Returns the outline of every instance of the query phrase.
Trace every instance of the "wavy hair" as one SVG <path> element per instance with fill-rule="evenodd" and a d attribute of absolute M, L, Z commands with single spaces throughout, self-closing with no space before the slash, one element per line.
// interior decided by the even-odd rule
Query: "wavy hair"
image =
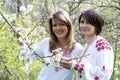
<path fill-rule="evenodd" d="M 60 10 L 56 12 L 50 17 L 49 22 L 49 28 L 50 38 L 49 49 L 51 53 L 53 49 L 54 50 L 58 44 L 58 42 L 59 44 L 58 39 L 54 33 L 53 30 L 52 20 L 56 21 L 59 20 L 65 23 L 68 29 L 68 32 L 66 38 L 66 39 L 65 43 L 66 41 L 65 45 L 68 46 L 72 44 L 73 44 L 74 40 L 73 35 L 73 30 L 74 32 L 73 27 L 73 25 L 69 15 L 67 12 L 63 10 Z"/>

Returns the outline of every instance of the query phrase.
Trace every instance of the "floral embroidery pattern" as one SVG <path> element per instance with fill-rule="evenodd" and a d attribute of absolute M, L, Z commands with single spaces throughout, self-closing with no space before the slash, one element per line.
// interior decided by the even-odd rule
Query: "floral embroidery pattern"
<path fill-rule="evenodd" d="M 62 56 L 67 57 L 71 57 L 71 54 L 70 54 L 72 50 L 72 48 L 69 48 L 64 50 L 63 48 L 63 52 Z"/>
<path fill-rule="evenodd" d="M 79 63 L 77 63 L 74 68 L 76 71 L 78 69 L 79 65 Z"/>
<path fill-rule="evenodd" d="M 77 63 L 75 66 L 75 69 L 78 70 L 78 71 L 80 75 L 79 77 L 82 78 L 82 73 L 84 69 L 84 64 Z"/>
<path fill-rule="evenodd" d="M 78 72 L 82 73 L 84 66 L 84 64 L 81 64 L 78 68 Z"/>
<path fill-rule="evenodd" d="M 73 49 L 71 48 L 62 49 L 61 53 L 60 54 L 61 54 L 60 59 L 58 59 L 59 58 L 59 56 L 56 56 L 56 59 L 55 60 L 59 62 L 59 60 L 61 60 L 61 56 L 63 57 L 66 57 L 67 58 L 67 57 L 70 58 L 71 57 L 71 52 Z M 54 69 L 57 72 L 60 71 L 62 69 L 61 67 L 55 66 Z M 56 49 L 59 49 L 59 46 L 58 47 L 56 47 Z M 52 61 L 52 59 L 51 60 Z M 54 59 L 53 60 L 54 60 Z M 58 60 L 57 60 L 58 59 Z"/>
<path fill-rule="evenodd" d="M 109 44 L 106 40 L 102 39 L 98 40 L 96 43 L 96 47 L 98 51 L 105 50 L 103 49 L 111 50 L 111 48 Z"/>
<path fill-rule="evenodd" d="M 57 72 L 61 70 L 63 68 L 59 67 L 54 67 L 54 70 Z"/>
<path fill-rule="evenodd" d="M 105 71 L 105 66 L 103 66 L 103 71 Z"/>
<path fill-rule="evenodd" d="M 82 78 L 82 77 L 81 73 L 79 77 Z"/>
<path fill-rule="evenodd" d="M 93 79 L 95 80 L 99 80 L 99 77 L 97 76 Z"/>

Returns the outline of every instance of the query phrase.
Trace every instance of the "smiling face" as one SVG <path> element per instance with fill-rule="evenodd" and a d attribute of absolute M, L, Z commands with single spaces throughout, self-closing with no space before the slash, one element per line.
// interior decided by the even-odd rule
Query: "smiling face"
<path fill-rule="evenodd" d="M 68 33 L 68 29 L 65 23 L 64 22 L 57 19 L 58 20 L 52 20 L 52 25 L 54 34 L 55 34 L 58 39 L 66 39 L 67 33 Z"/>
<path fill-rule="evenodd" d="M 60 10 L 56 12 L 50 17 L 49 22 L 49 26 L 50 40 L 50 47 L 49 45 L 50 52 L 55 49 L 57 45 L 60 45 L 64 47 L 64 46 L 68 46 L 74 43 L 74 36 L 73 38 L 74 32 L 72 31 L 74 31 L 72 22 L 69 15 L 66 11 L 62 10 Z"/>
<path fill-rule="evenodd" d="M 94 26 L 89 23 L 82 17 L 80 21 L 79 27 L 82 35 L 85 36 L 89 37 L 92 36 L 96 35 L 95 30 L 95 26 Z"/>
<path fill-rule="evenodd" d="M 89 9 L 85 11 L 84 11 L 80 14 L 79 19 L 78 19 L 81 32 L 84 36 L 91 35 L 96 35 L 94 34 L 99 35 L 101 32 L 102 28 L 104 24 L 104 20 L 101 14 L 97 11 L 93 9 Z"/>

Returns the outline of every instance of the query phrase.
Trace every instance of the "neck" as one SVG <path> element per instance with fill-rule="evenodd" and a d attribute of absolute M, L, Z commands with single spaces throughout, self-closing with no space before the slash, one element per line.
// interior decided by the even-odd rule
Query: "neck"
<path fill-rule="evenodd" d="M 93 36 L 86 36 L 85 38 L 88 45 L 89 45 L 98 37 L 95 35 Z"/>
<path fill-rule="evenodd" d="M 66 44 L 65 42 L 67 42 L 65 40 L 61 39 L 59 39 L 59 44 L 61 48 L 65 48 Z"/>
<path fill-rule="evenodd" d="M 71 47 L 71 46 L 75 41 L 72 43 L 68 43 L 66 40 L 68 39 L 59 39 L 59 46 L 63 49 L 65 49 Z"/>

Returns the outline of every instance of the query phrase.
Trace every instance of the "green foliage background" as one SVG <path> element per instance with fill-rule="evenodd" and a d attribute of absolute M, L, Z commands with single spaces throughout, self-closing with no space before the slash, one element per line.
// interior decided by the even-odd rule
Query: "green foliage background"
<path fill-rule="evenodd" d="M 48 37 L 49 36 L 48 27 L 48 19 L 51 15 L 51 14 L 57 10 L 61 9 L 65 9 L 70 15 L 74 25 L 75 31 L 75 39 L 82 44 L 84 44 L 84 41 L 80 35 L 78 29 L 78 22 L 77 22 L 79 14 L 84 10 L 88 8 L 93 8 L 100 11 L 104 17 L 105 19 L 105 24 L 102 32 L 101 35 L 102 36 L 104 37 L 109 41 L 113 48 L 115 53 L 115 59 L 114 72 L 112 77 L 111 80 L 119 80 L 120 78 L 120 33 L 120 3 L 115 1 L 118 1 L 116 0 L 71 0 L 54 0 L 56 1 L 50 0 L 29 0 L 25 5 L 24 0 L 20 1 L 21 2 L 20 6 L 24 6 L 33 5 L 33 6 L 32 10 L 27 13 L 25 11 L 18 13 L 14 8 L 10 7 L 5 8 L 5 5 L 7 0 L 2 0 L 0 3 L 0 11 L 1 11 L 3 15 L 8 15 L 6 16 L 5 16 L 11 25 L 16 25 L 17 27 L 22 29 L 22 33 L 24 34 L 23 38 L 24 37 L 30 46 L 34 46 L 41 41 L 44 37 Z M 0 80 L 36 80 L 37 77 L 40 71 L 41 65 L 42 64 L 40 61 L 36 61 L 30 66 L 31 68 L 31 72 L 28 74 L 24 73 L 24 72 L 22 69 L 23 66 L 25 66 L 26 62 L 22 61 L 19 59 L 19 55 L 17 39 L 14 35 L 13 31 L 11 29 L 5 21 L 5 20 L 0 17 Z M 12 13 L 17 14 L 17 18 L 16 16 L 14 20 L 12 17 Z M 30 35 L 26 35 L 30 32 Z M 31 31 L 31 32 L 29 31 L 33 29 L 33 31 Z"/>

